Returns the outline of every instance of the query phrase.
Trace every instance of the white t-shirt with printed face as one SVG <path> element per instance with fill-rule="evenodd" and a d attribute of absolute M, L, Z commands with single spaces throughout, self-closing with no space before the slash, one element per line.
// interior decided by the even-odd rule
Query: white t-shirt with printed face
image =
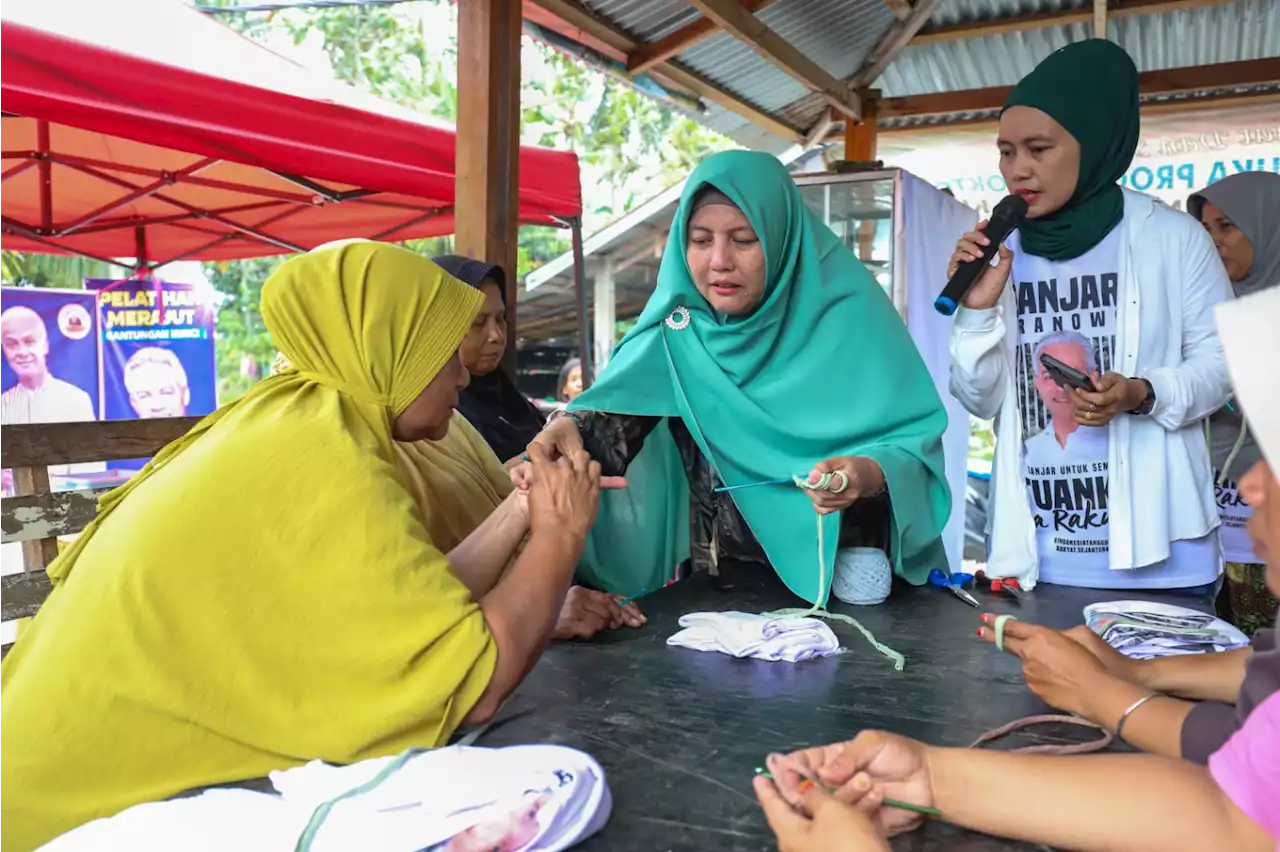
<path fill-rule="evenodd" d="M 1129 571 L 1109 570 L 1109 472 L 1110 428 L 1077 425 L 1068 395 L 1044 371 L 1039 356 L 1046 353 L 1076 369 L 1095 376 L 1115 370 L 1115 342 L 1122 226 L 1118 224 L 1098 245 L 1080 257 L 1066 261 L 1052 261 L 1022 252 L 1017 233 L 1006 242 L 1015 253 L 1012 276 L 1017 308 L 1016 398 L 1025 442 L 1023 472 L 1031 511 L 1036 523 L 1041 582 L 1095 588 L 1177 588 L 1208 584 L 1217 578 L 1221 564 L 1215 535 L 1191 542 L 1173 542 L 1169 561 Z M 1170 499 L 1165 495 L 1151 495 L 1153 499 Z"/>

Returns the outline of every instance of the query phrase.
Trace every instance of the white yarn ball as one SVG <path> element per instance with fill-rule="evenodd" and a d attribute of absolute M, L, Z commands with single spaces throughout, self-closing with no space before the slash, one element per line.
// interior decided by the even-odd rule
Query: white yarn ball
<path fill-rule="evenodd" d="M 861 547 L 843 548 L 837 552 L 832 584 L 832 592 L 839 601 L 854 605 L 875 605 L 884 602 L 890 594 L 892 579 L 892 568 L 884 551 L 875 548 Z"/>

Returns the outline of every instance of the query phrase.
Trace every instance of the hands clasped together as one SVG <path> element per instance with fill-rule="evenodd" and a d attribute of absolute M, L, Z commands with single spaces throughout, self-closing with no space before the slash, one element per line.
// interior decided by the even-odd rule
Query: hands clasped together
<path fill-rule="evenodd" d="M 518 499 L 527 501 L 531 529 L 551 531 L 563 530 L 563 534 L 585 538 L 595 520 L 600 490 L 625 487 L 626 479 L 600 476 L 600 465 L 589 458 L 578 439 L 577 447 L 537 440 L 528 448 L 527 459 L 511 467 L 511 475 Z M 640 628 L 648 621 L 633 601 L 620 606 L 622 598 L 576 585 L 570 588 L 558 617 L 552 638 L 559 640 L 589 638 L 603 630 L 627 627 Z"/>
<path fill-rule="evenodd" d="M 918 827 L 923 815 L 886 804 L 886 798 L 930 808 L 934 806 L 933 784 L 929 766 L 929 747 L 910 739 L 878 731 L 867 731 L 850 741 L 802 750 L 787 755 L 773 754 L 766 759 L 773 778 L 757 777 L 754 782 L 755 792 L 783 852 L 807 852 L 811 850 L 848 850 L 852 852 L 887 852 L 890 848 L 886 838 Z"/>

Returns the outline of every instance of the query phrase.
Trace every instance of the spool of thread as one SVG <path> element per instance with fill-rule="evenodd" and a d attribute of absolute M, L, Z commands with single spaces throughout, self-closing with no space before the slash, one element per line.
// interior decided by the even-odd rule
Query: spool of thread
<path fill-rule="evenodd" d="M 832 592 L 840 601 L 854 605 L 876 605 L 884 602 L 890 594 L 892 579 L 892 568 L 885 553 L 880 549 L 865 547 L 852 547 L 839 550 L 836 555 L 832 584 Z"/>

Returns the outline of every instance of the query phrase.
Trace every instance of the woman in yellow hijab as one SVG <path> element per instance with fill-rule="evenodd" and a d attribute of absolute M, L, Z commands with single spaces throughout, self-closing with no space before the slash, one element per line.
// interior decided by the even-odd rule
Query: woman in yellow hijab
<path fill-rule="evenodd" d="M 316 758 L 338 764 L 446 742 L 458 725 L 487 720 L 521 680 L 545 645 L 595 514 L 600 469 L 583 454 L 562 467 L 533 450 L 540 491 L 509 497 L 476 531 L 446 555 L 433 546 L 397 462 L 393 442 L 444 437 L 458 390 L 468 380 L 456 351 L 480 305 L 480 295 L 411 251 L 362 242 L 298 257 L 282 265 L 262 289 L 262 314 L 275 343 L 294 366 L 209 417 L 157 456 L 139 476 L 103 500 L 98 517 L 49 569 L 54 591 L 3 664 L 0 718 L 3 758 L 2 846 L 27 851 L 84 822 L 191 788 L 248 779 Z M 524 552 L 504 574 L 512 553 L 528 532 Z"/>
<path fill-rule="evenodd" d="M 392 445 L 400 472 L 405 476 L 408 489 L 422 515 L 422 521 L 434 546 L 445 553 L 461 543 L 498 509 L 513 489 L 509 474 L 479 433 L 460 412 L 454 411 L 449 421 L 447 434 L 438 440 L 425 440 L 408 443 L 396 442 Z M 271 376 L 277 375 L 293 368 L 288 358 L 278 352 L 271 368 Z"/>

